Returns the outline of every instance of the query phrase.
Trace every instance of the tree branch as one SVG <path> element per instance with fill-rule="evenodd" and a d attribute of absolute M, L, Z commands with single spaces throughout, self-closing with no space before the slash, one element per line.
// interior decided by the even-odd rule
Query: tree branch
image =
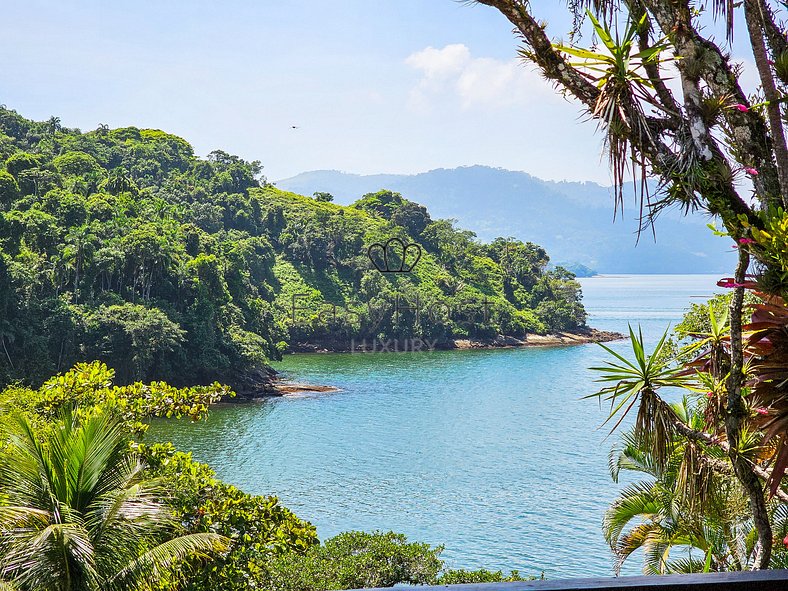
<path fill-rule="evenodd" d="M 677 433 L 692 441 L 703 444 L 709 447 L 717 447 L 730 456 L 731 448 L 729 442 L 708 433 L 694 429 L 679 419 L 672 411 L 672 409 L 668 409 L 667 415 L 672 417 L 671 424 Z M 701 454 L 702 460 L 715 470 L 719 472 L 730 474 L 734 472 L 733 468 L 730 464 L 718 459 Z M 756 464 L 748 463 L 748 465 L 754 474 L 765 481 L 769 480 L 771 476 L 770 472 Z M 774 495 L 784 502 L 788 503 L 788 493 L 779 487 Z M 662 404 L 668 406 L 666 402 L 662 400 Z"/>
<path fill-rule="evenodd" d="M 727 441 L 719 439 L 707 433 L 695 430 L 676 418 L 672 423 L 677 432 L 690 440 L 712 446 L 717 447 L 726 453 L 730 453 L 730 446 Z M 733 474 L 733 467 L 729 463 L 704 455 L 700 455 L 701 459 L 716 471 L 728 474 Z M 769 480 L 771 476 L 770 472 L 756 464 L 749 464 L 752 471 L 761 479 L 765 481 Z M 788 492 L 779 487 L 774 495 L 784 503 L 788 503 Z"/>
<path fill-rule="evenodd" d="M 758 0 L 759 17 L 762 23 L 764 34 L 772 54 L 775 58 L 788 51 L 788 39 L 784 31 L 776 22 L 773 12 L 764 0 Z"/>
<path fill-rule="evenodd" d="M 755 61 L 767 103 L 766 109 L 777 168 L 780 191 L 779 195 L 764 195 L 765 201 L 783 205 L 788 204 L 788 150 L 783 125 L 778 93 L 768 60 L 763 33 L 765 26 L 762 16 L 762 3 L 758 0 L 745 0 L 745 18 Z"/>
<path fill-rule="evenodd" d="M 593 110 L 600 92 L 595 85 L 591 84 L 577 69 L 571 66 L 555 48 L 546 34 L 542 25 L 536 21 L 529 11 L 526 3 L 522 0 L 478 0 L 478 2 L 498 9 L 515 27 L 533 50 L 533 59 L 541 69 L 546 77 L 565 89 L 584 104 L 589 111 Z"/>
<path fill-rule="evenodd" d="M 719 97 L 729 97 L 733 102 L 747 105 L 748 101 L 738 82 L 738 78 L 729 64 L 728 59 L 715 44 L 700 36 L 692 23 L 692 13 L 686 0 L 643 0 L 644 5 L 654 17 L 663 32 L 672 42 L 678 58 L 677 66 L 681 74 L 682 82 L 685 77 L 705 82 L 713 94 Z M 732 108 L 725 108 L 723 113 L 739 152 L 737 156 L 741 165 L 755 167 L 760 174 L 753 179 L 757 192 L 762 195 L 777 195 L 780 190 L 779 180 L 771 149 L 771 145 L 766 124 L 760 114 L 753 110 L 744 113 Z M 689 108 L 685 99 L 685 108 Z"/>

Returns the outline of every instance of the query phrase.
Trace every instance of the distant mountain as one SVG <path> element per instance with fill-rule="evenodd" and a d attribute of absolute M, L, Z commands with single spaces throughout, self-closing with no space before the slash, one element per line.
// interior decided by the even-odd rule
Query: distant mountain
<path fill-rule="evenodd" d="M 589 182 L 560 182 L 544 181 L 526 173 L 482 166 L 471 166 L 452 169 L 438 169 L 414 175 L 381 174 L 364 176 L 334 171 L 311 171 L 275 183 L 278 187 L 305 195 L 320 191 L 332 193 L 338 203 L 349 204 L 365 194 L 384 188 L 399 192 L 409 199 L 425 205 L 435 218 L 456 218 L 460 226 L 473 230 L 483 240 L 510 236 L 544 246 L 554 262 L 585 266 L 602 273 L 720 273 L 730 271 L 735 265 L 735 257 L 728 241 L 714 236 L 706 226 L 709 220 L 698 213 L 685 218 L 673 210 L 659 217 L 656 228 L 656 242 L 650 231 L 641 235 L 637 245 L 637 208 L 632 197 L 626 200 L 624 214 L 613 221 L 613 200 L 610 188 Z"/>

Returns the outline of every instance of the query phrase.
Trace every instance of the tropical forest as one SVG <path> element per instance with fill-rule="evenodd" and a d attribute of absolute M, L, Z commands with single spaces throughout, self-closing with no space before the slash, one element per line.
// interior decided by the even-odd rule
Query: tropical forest
<path fill-rule="evenodd" d="M 9 6 L 0 27 L 0 46 L 9 58 L 0 107 L 0 591 L 333 591 L 401 586 L 486 591 L 617 589 L 784 590 L 788 579 L 788 7 L 772 0 L 571 0 L 554 4 L 507 0 L 324 4 L 318 3 L 139 3 L 132 6 L 45 2 Z"/>
<path fill-rule="evenodd" d="M 573 274 L 561 268 L 548 269 L 549 256 L 540 246 L 505 237 L 481 244 L 471 232 L 456 228 L 452 220 L 433 220 L 424 207 L 384 188 L 346 207 L 331 203 L 331 195 L 301 196 L 284 192 L 266 182 L 259 162 L 248 162 L 219 150 L 199 159 L 185 139 L 157 130 L 99 128 L 88 133 L 62 127 L 58 118 L 35 123 L 6 108 L 0 111 L 2 174 L 2 383 L 22 382 L 35 385 L 83 360 L 99 360 L 112 367 L 119 382 L 162 380 L 184 386 L 220 381 L 253 394 L 267 385 L 266 362 L 308 345 L 347 350 L 352 340 L 421 338 L 443 346 L 458 338 L 489 338 L 585 328 L 585 315 Z M 381 273 L 370 263 L 368 245 L 392 239 L 418 244 L 424 253 L 411 274 Z M 387 249 L 402 258 L 394 244 Z"/>

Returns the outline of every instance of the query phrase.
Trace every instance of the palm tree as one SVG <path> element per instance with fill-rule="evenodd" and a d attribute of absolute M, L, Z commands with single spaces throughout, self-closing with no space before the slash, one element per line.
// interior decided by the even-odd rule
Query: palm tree
<path fill-rule="evenodd" d="M 47 130 L 50 135 L 54 136 L 54 134 L 62 129 L 61 121 L 59 117 L 52 116 L 46 123 L 47 127 Z"/>
<path fill-rule="evenodd" d="M 114 195 L 118 195 L 125 192 L 131 193 L 135 196 L 138 191 L 138 187 L 127 171 L 119 167 L 110 171 L 104 186 L 108 192 Z"/>
<path fill-rule="evenodd" d="M 188 557 L 206 557 L 225 548 L 225 539 L 215 534 L 180 535 L 159 483 L 145 478 L 143 465 L 137 456 L 129 451 L 129 440 L 120 423 L 103 413 L 80 421 L 78 413 L 68 410 L 54 423 L 36 429 L 24 416 L 13 419 L 5 434 L 6 443 L 0 461 L 0 578 L 20 590 L 77 591 L 142 589 L 151 587 L 156 579 L 171 570 L 175 564 Z"/>
<path fill-rule="evenodd" d="M 616 558 L 615 566 L 617 573 L 624 562 L 639 550 L 643 551 L 643 571 L 647 574 L 739 570 L 750 567 L 755 558 L 752 520 L 748 513 L 745 496 L 737 481 L 729 475 L 705 470 L 694 461 L 696 453 L 691 444 L 677 437 L 668 461 L 662 467 L 653 454 L 650 446 L 632 430 L 622 434 L 621 443 L 611 451 L 610 468 L 613 479 L 617 482 L 621 471 L 638 473 L 646 477 L 625 487 L 606 512 L 603 523 L 604 534 Z M 684 402 L 671 405 L 673 412 L 686 424 L 699 427 L 703 422 L 702 416 L 693 411 L 685 398 Z"/>
<path fill-rule="evenodd" d="M 68 266 L 74 269 L 73 292 L 74 303 L 78 303 L 80 296 L 80 276 L 84 266 L 86 251 L 88 251 L 96 237 L 92 232 L 88 223 L 81 226 L 73 227 L 68 231 L 66 238 L 66 246 L 63 250 L 63 257 L 67 260 Z"/>

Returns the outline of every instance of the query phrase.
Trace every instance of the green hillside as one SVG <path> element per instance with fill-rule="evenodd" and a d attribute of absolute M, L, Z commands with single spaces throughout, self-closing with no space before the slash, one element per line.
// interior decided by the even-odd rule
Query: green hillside
<path fill-rule="evenodd" d="M 259 162 L 248 162 L 218 150 L 200 159 L 185 140 L 158 130 L 102 127 L 86 133 L 61 126 L 57 118 L 35 123 L 6 108 L 0 109 L 0 384 L 21 381 L 35 384 L 81 360 L 100 359 L 116 369 L 118 382 L 162 379 L 181 386 L 218 380 L 241 389 L 266 378 L 266 362 L 289 350 L 313 346 L 341 350 L 361 341 L 422 339 L 437 345 L 459 338 L 487 338 L 583 328 L 586 321 L 578 285 L 565 270 L 547 271 L 548 255 L 539 246 L 506 238 L 483 244 L 448 221 L 432 219 L 424 208 L 388 190 L 370 194 L 350 206 L 284 192 L 266 183 Z M 367 255 L 369 246 L 395 238 L 419 245 L 422 255 L 410 273 L 380 273 Z M 405 255 L 405 270 L 415 262 L 415 246 Z M 402 256 L 393 243 L 388 262 Z M 379 249 L 371 257 L 382 265 Z"/>
<path fill-rule="evenodd" d="M 649 230 L 638 238 L 639 214 L 631 183 L 622 188 L 626 196 L 624 210 L 618 210 L 614 221 L 613 189 L 590 182 L 556 182 L 543 180 L 524 172 L 475 165 L 406 175 L 389 174 L 360 175 L 328 170 L 305 172 L 291 178 L 275 181 L 277 186 L 286 190 L 311 194 L 316 191 L 330 191 L 340 203 L 350 203 L 365 193 L 384 187 L 411 197 L 427 207 L 435 216 L 456 218 L 461 226 L 474 230 L 483 240 L 491 240 L 498 236 L 526 237 L 547 249 L 553 262 L 575 269 L 586 275 L 589 269 L 604 274 L 723 273 L 735 266 L 735 256 L 727 243 L 707 230 L 708 218 L 700 212 L 663 211 L 656 226 L 656 237 Z"/>

